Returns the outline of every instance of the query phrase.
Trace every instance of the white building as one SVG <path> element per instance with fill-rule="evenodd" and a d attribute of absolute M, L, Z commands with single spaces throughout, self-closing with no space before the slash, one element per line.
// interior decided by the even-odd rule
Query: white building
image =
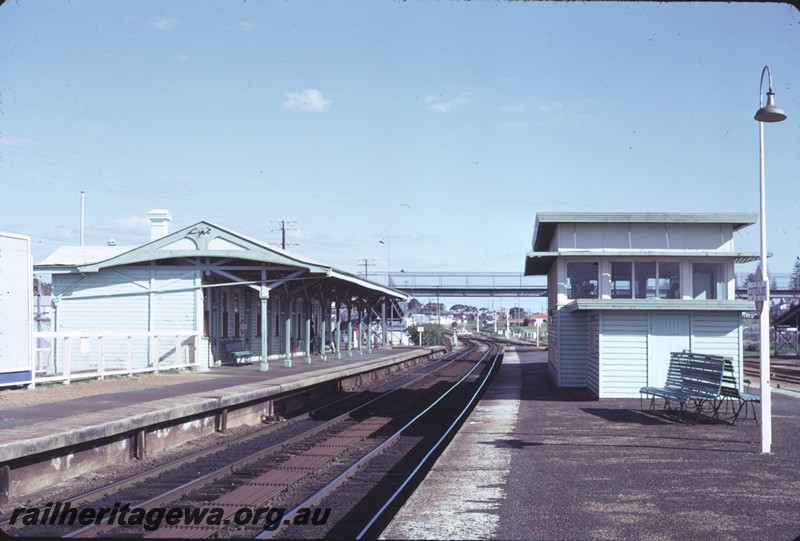
<path fill-rule="evenodd" d="M 62 247 L 34 268 L 37 272 L 52 273 L 54 349 L 49 370 L 60 373 L 68 363 L 72 372 L 114 369 L 147 369 L 157 366 L 205 366 L 230 360 L 234 352 L 248 352 L 247 359 L 261 362 L 264 369 L 269 359 L 283 359 L 286 366 L 291 366 L 293 356 L 308 356 L 322 341 L 314 338 L 332 338 L 332 303 L 346 307 L 366 321 L 385 314 L 387 306 L 406 299 L 406 294 L 203 221 L 169 234 L 164 211 L 151 212 L 152 240 L 141 246 Z"/>
<path fill-rule="evenodd" d="M 696 352 L 732 356 L 740 374 L 743 347 L 742 330 L 742 312 L 754 309 L 753 303 L 735 299 L 734 263 L 758 260 L 758 254 L 743 254 L 734 250 L 734 232 L 756 222 L 756 214 L 581 213 L 539 213 L 536 218 L 532 251 L 526 257 L 525 274 L 548 276 L 549 373 L 556 386 L 585 388 L 598 397 L 638 397 L 640 387 L 664 385 L 670 351 L 692 350 Z"/>

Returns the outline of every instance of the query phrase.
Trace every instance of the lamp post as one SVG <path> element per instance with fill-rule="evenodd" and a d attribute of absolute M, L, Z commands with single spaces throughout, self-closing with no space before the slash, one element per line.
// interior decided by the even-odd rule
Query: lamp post
<path fill-rule="evenodd" d="M 769 282 L 767 268 L 765 193 L 764 136 L 763 126 L 764 122 L 779 122 L 785 120 L 787 116 L 783 110 L 775 106 L 772 85 L 771 73 L 767 65 L 763 67 L 760 83 L 759 108 L 754 117 L 759 123 L 760 195 L 760 266 L 763 295 L 759 309 L 759 318 L 760 344 L 759 348 L 760 374 L 761 443 L 761 453 L 770 453 L 772 436 L 771 408 L 770 365 L 769 301 Z M 763 84 L 765 72 L 768 77 L 767 105 L 763 105 Z"/>

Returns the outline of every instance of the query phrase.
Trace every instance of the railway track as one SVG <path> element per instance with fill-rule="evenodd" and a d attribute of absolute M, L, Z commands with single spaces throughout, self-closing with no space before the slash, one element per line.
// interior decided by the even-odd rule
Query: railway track
<path fill-rule="evenodd" d="M 773 385 L 787 384 L 800 385 L 800 360 L 796 358 L 779 358 L 773 357 L 770 362 L 770 379 Z M 745 376 L 756 382 L 759 377 L 759 363 L 758 359 L 750 358 L 744 358 L 744 370 Z"/>
<path fill-rule="evenodd" d="M 483 387 L 490 371 L 488 358 L 497 359 L 500 348 L 471 342 L 467 348 L 358 394 L 327 405 L 271 429 L 261 431 L 194 454 L 126 480 L 70 499 L 76 517 L 71 526 L 58 520 L 17 523 L 13 529 L 1 524 L 5 532 L 21 536 L 93 537 L 97 536 L 194 537 L 256 537 L 260 535 L 318 536 L 340 534 L 344 526 L 376 531 L 402 494 L 391 492 L 385 506 L 376 495 L 387 491 L 410 461 L 420 457 L 430 459 L 445 440 L 431 427 L 447 425 L 442 433 L 452 432 L 455 420 L 463 417 L 464 405 L 454 408 L 455 402 L 465 402 Z M 79 521 L 77 508 L 93 512 L 94 520 Z M 50 502 L 51 516 L 73 516 Z M 378 518 L 365 517 L 365 509 L 381 508 Z M 370 505 L 363 505 L 353 500 L 368 493 Z M 413 483 L 401 480 L 402 490 L 409 491 Z M 422 466 L 410 467 L 410 472 L 419 473 Z M 317 526 L 305 527 L 311 519 Z"/>
<path fill-rule="evenodd" d="M 381 452 L 377 457 L 366 465 L 351 466 L 353 476 L 341 488 L 339 478 L 324 487 L 292 511 L 313 506 L 327 510 L 335 505 L 346 510 L 346 514 L 340 520 L 319 528 L 309 528 L 292 525 L 276 534 L 264 530 L 257 538 L 343 538 L 352 539 L 377 538 L 427 472 L 479 399 L 502 358 L 502 347 L 496 342 L 482 341 L 485 346 L 475 367 L 461 379 L 464 387 L 454 387 L 449 390 L 461 393 L 462 397 L 443 407 L 437 403 L 417 415 L 382 444 L 371 451 L 370 455 Z M 485 363 L 485 369 L 478 373 L 481 363 Z M 443 395 L 437 402 L 447 398 Z"/>

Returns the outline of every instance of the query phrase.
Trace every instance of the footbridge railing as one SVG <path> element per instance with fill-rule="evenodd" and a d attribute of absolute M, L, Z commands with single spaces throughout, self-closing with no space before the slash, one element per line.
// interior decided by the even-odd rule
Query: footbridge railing
<path fill-rule="evenodd" d="M 546 280 L 538 276 L 526 276 L 521 273 L 503 272 L 376 272 L 368 274 L 367 278 L 387 285 L 413 296 L 502 296 L 518 296 L 533 297 L 546 296 L 547 289 Z"/>

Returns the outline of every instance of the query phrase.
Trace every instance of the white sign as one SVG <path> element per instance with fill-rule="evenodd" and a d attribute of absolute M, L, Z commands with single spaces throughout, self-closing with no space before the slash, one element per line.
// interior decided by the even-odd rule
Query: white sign
<path fill-rule="evenodd" d="M 763 302 L 768 300 L 767 291 L 767 281 L 756 281 L 754 282 L 748 282 L 747 287 L 747 301 L 757 301 Z"/>
<path fill-rule="evenodd" d="M 424 332 L 424 327 L 419 326 L 416 328 L 417 332 Z"/>

